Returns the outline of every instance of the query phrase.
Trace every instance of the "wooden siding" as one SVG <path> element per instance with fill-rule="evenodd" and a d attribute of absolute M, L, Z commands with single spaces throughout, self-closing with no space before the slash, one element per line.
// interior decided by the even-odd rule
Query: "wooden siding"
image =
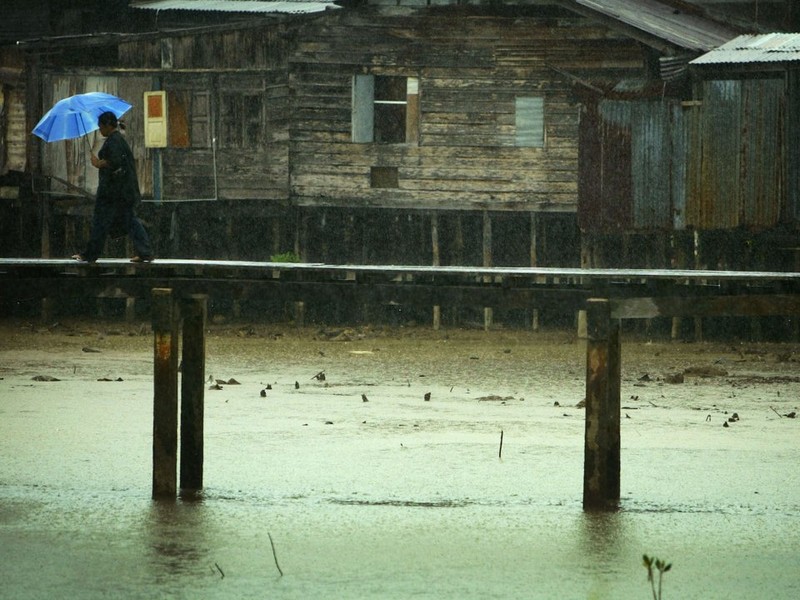
<path fill-rule="evenodd" d="M 168 143 L 168 147 L 160 152 L 164 200 L 249 199 L 288 202 L 288 157 L 290 100 L 286 56 L 294 35 L 281 24 L 258 27 L 126 42 L 120 46 L 120 59 L 123 70 L 134 72 L 141 70 L 152 71 L 153 87 L 186 97 L 200 93 L 207 94 L 207 103 L 203 105 L 202 113 L 182 114 L 183 127 L 189 127 L 190 145 L 185 136 Z M 242 112 L 245 98 L 253 98 L 259 103 L 257 122 L 245 123 L 253 115 Z M 191 128 L 204 128 L 199 135 Z M 238 135 L 230 135 L 234 128 L 239 128 Z"/>
<path fill-rule="evenodd" d="M 286 64 L 288 43 L 292 37 L 291 30 L 281 24 L 266 25 L 256 28 L 237 28 L 229 30 L 198 33 L 166 34 L 162 37 L 126 41 L 119 46 L 119 66 L 130 68 L 170 69 L 177 71 L 184 69 L 218 71 L 236 69 L 258 70 L 274 68 Z"/>
<path fill-rule="evenodd" d="M 10 170 L 24 171 L 26 166 L 26 146 L 25 142 L 28 136 L 26 129 L 25 91 L 24 87 L 7 88 L 7 92 L 0 97 L 0 112 L 5 116 L 5 123 L 0 124 L 0 132 L 4 138 L 0 143 L 0 150 L 3 154 L 0 158 L 0 175 Z"/>
<path fill-rule="evenodd" d="M 43 113 L 59 100 L 74 94 L 96 91 L 110 93 L 121 97 L 133 104 L 133 108 L 124 115 L 126 125 L 125 136 L 132 149 L 143 194 L 147 194 L 152 188 L 152 162 L 149 154 L 144 147 L 142 139 L 143 116 L 141 107 L 143 92 L 151 87 L 151 78 L 138 76 L 119 77 L 115 76 L 79 74 L 64 74 L 60 75 L 46 75 L 43 79 Z M 32 138 L 33 143 L 40 145 L 43 158 L 42 173 L 49 176 L 54 176 L 91 194 L 95 192 L 98 181 L 97 170 L 92 167 L 89 158 L 90 151 L 98 152 L 103 142 L 102 136 L 96 131 L 81 138 L 50 143 L 46 143 L 36 138 Z M 54 183 L 54 190 L 59 191 L 60 184 Z M 34 118 L 34 123 L 42 116 L 37 114 Z"/>
<path fill-rule="evenodd" d="M 536 8 L 521 9 L 512 18 L 495 11 L 447 9 L 342 11 L 309 24 L 298 39 L 298 48 L 289 61 L 294 111 L 291 135 L 291 191 L 296 204 L 455 210 L 484 209 L 574 211 L 577 205 L 579 107 L 571 80 L 558 74 L 552 66 L 588 80 L 642 72 L 643 64 L 640 48 L 580 19 L 540 18 Z M 354 74 L 368 74 L 419 77 L 419 143 L 391 144 L 359 144 L 351 142 L 351 87 Z M 516 146 L 515 105 L 517 97 L 544 96 L 545 140 L 543 149 Z M 397 167 L 398 189 L 370 188 L 371 167 Z"/>

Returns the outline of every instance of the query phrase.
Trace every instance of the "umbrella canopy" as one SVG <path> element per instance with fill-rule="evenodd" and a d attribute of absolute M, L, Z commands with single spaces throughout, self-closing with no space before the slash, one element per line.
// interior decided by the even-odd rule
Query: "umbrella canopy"
<path fill-rule="evenodd" d="M 119 118 L 133 106 L 129 103 L 113 95 L 101 92 L 92 92 L 70 96 L 58 101 L 42 118 L 31 132 L 47 142 L 78 138 L 98 129 L 98 117 L 105 112 L 112 112 Z"/>

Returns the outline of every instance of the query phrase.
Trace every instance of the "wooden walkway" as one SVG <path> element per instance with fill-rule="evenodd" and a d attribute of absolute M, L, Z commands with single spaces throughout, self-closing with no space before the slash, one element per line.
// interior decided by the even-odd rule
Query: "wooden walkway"
<path fill-rule="evenodd" d="M 631 269 L 608 269 L 367 265 L 345 265 L 178 259 L 162 259 L 149 264 L 133 264 L 124 259 L 103 259 L 92 265 L 65 259 L 0 258 L 0 299 L 73 297 L 148 298 L 153 288 L 169 288 L 182 297 L 198 294 L 241 300 L 269 296 L 288 301 L 337 300 L 404 304 L 425 307 L 444 305 L 501 306 L 507 308 L 541 308 L 554 305 L 561 310 L 581 309 L 589 297 L 612 299 L 612 318 L 648 318 L 658 316 L 703 316 L 715 314 L 797 314 L 795 305 L 786 296 L 800 294 L 800 273 Z"/>

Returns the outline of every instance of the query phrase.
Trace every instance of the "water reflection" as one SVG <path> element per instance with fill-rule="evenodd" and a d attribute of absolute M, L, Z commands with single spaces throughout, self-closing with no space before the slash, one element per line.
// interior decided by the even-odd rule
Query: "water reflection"
<path fill-rule="evenodd" d="M 626 547 L 630 544 L 632 535 L 630 530 L 631 523 L 622 512 L 584 512 L 579 515 L 578 542 L 581 546 L 581 551 L 589 556 L 596 557 L 592 570 L 597 570 L 598 565 L 607 565 L 609 572 L 613 570 L 626 553 Z"/>
<path fill-rule="evenodd" d="M 205 507 L 201 501 L 182 501 L 159 500 L 153 501 L 146 516 L 144 529 L 147 546 L 150 550 L 149 561 L 158 580 L 163 581 L 173 576 L 203 571 L 213 568 L 213 561 L 210 557 L 209 526 Z"/>

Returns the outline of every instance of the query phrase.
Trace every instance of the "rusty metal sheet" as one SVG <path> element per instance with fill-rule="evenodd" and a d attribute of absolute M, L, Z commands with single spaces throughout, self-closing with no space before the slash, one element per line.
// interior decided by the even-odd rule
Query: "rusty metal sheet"
<path fill-rule="evenodd" d="M 687 225 L 703 230 L 737 228 L 764 229 L 778 225 L 784 203 L 786 151 L 787 142 L 784 135 L 786 117 L 783 83 L 780 79 L 720 80 L 703 82 L 703 102 L 690 108 L 688 162 L 690 169 L 687 175 Z"/>
<path fill-rule="evenodd" d="M 683 136 L 679 133 L 683 121 L 674 122 L 674 103 L 656 100 L 619 101 L 601 100 L 595 109 L 587 110 L 582 116 L 581 129 L 580 192 L 579 223 L 582 230 L 595 233 L 634 230 L 643 231 L 664 230 L 672 228 L 673 206 L 675 202 L 683 203 L 683 183 L 680 175 L 684 158 Z"/>

